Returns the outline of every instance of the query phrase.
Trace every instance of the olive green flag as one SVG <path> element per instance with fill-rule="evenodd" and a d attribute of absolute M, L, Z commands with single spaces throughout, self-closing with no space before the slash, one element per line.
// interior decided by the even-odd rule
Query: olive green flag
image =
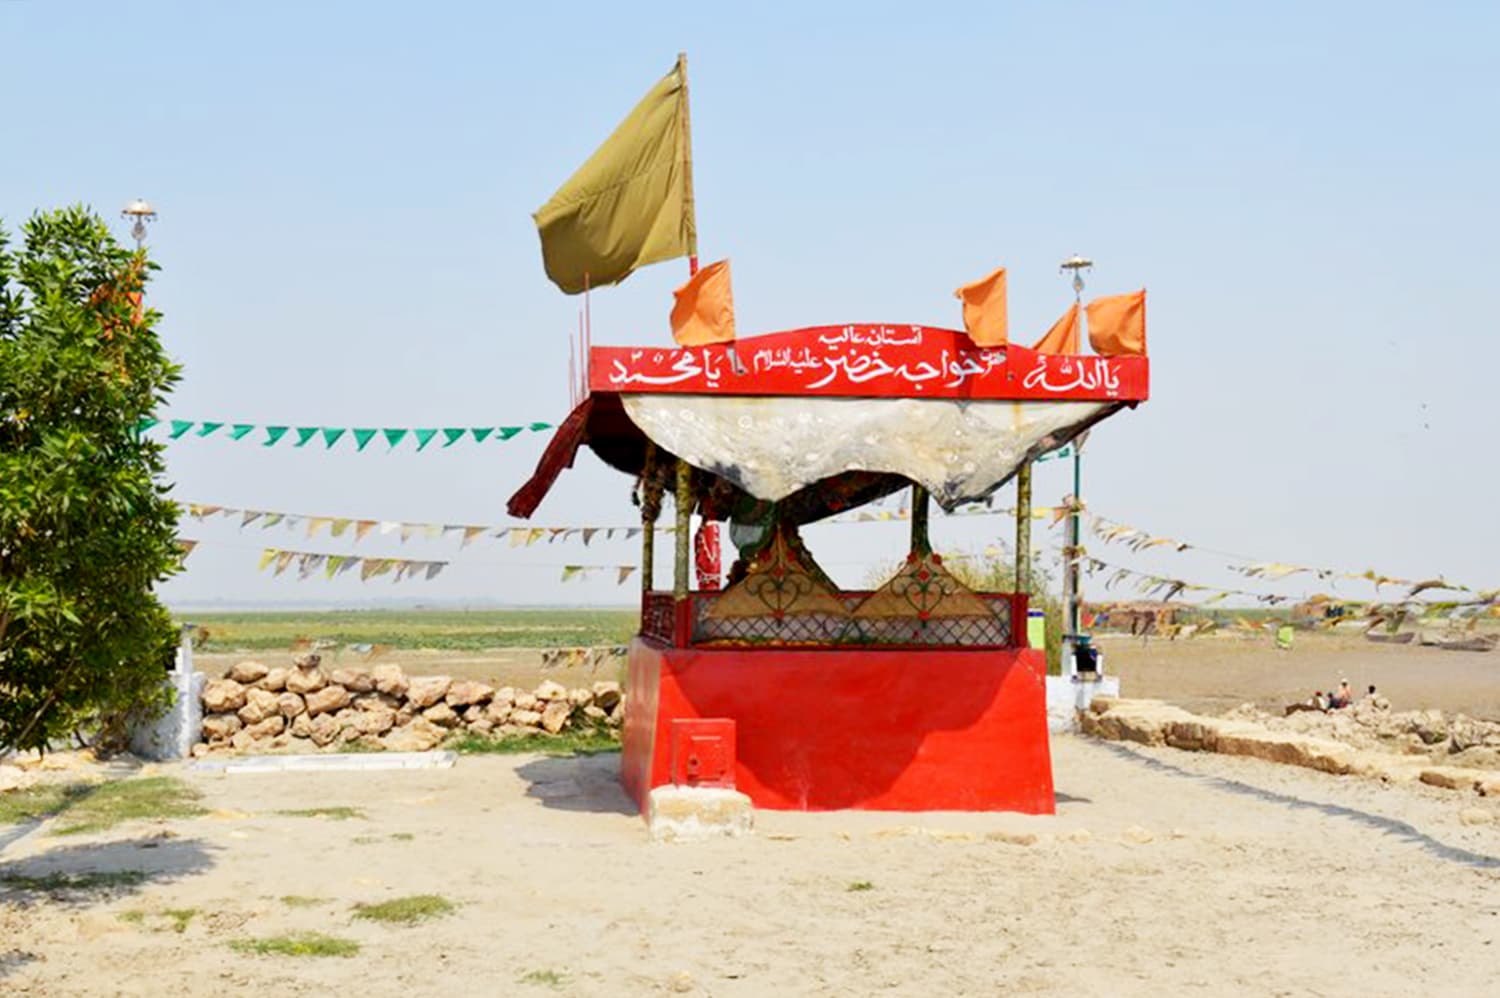
<path fill-rule="evenodd" d="M 577 294 L 588 288 L 617 283 L 641 266 L 696 253 L 696 235 L 692 197 L 686 59 L 680 55 L 675 67 L 642 99 L 611 135 L 534 216 L 539 232 L 547 275 L 564 293 Z"/>

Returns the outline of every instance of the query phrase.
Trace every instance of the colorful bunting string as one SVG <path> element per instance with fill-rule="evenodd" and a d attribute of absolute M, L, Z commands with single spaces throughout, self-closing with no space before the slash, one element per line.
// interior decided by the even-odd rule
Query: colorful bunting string
<path fill-rule="evenodd" d="M 567 582 L 577 579 L 588 579 L 598 572 L 615 573 L 616 585 L 623 585 L 638 568 L 634 565 L 585 565 L 572 564 L 562 566 L 561 582 Z"/>
<path fill-rule="evenodd" d="M 421 578 L 427 581 L 436 578 L 450 563 L 441 561 L 365 557 L 265 548 L 261 553 L 258 566 L 260 572 L 272 567 L 274 576 L 280 576 L 295 563 L 299 580 L 305 580 L 320 572 L 326 579 L 333 579 L 357 570 L 362 581 L 388 574 L 393 574 L 393 581 Z"/>
<path fill-rule="evenodd" d="M 272 425 L 172 419 L 165 421 L 147 417 L 137 422 L 136 431 L 143 434 L 157 427 L 165 427 L 170 440 L 179 440 L 196 429 L 193 435 L 200 438 L 210 437 L 228 426 L 225 436 L 236 441 L 244 439 L 258 429 L 263 430 L 262 445 L 270 448 L 292 433 L 294 448 L 302 448 L 320 435 L 325 449 L 331 449 L 347 433 L 351 435 L 357 451 L 362 451 L 378 435 L 382 436 L 392 451 L 409 436 L 416 441 L 415 451 L 421 452 L 440 432 L 444 438 L 443 448 L 449 447 L 466 438 L 480 444 L 492 436 L 503 442 L 525 432 L 539 432 L 552 429 L 554 424 L 539 421 L 521 425 L 494 427 L 351 428 L 341 427 Z"/>
<path fill-rule="evenodd" d="M 258 522 L 263 530 L 282 524 L 293 530 L 304 528 L 309 539 L 328 529 L 332 537 L 344 537 L 352 527 L 355 542 L 364 540 L 369 533 L 378 530 L 381 535 L 398 534 L 403 542 L 419 536 L 430 541 L 457 536 L 462 548 L 485 536 L 509 541 L 512 547 L 528 547 L 545 540 L 548 544 L 580 538 L 586 547 L 601 533 L 607 541 L 617 538 L 633 539 L 643 533 L 641 526 L 507 526 L 488 524 L 458 524 L 361 519 L 344 516 L 320 515 L 284 511 L 262 510 L 189 502 L 187 506 L 187 514 L 195 520 L 204 521 L 217 516 L 230 521 L 238 520 L 237 527 L 242 530 Z M 676 526 L 662 525 L 656 528 L 660 533 L 674 533 Z"/>
<path fill-rule="evenodd" d="M 1090 519 L 1092 532 L 1106 543 L 1121 543 L 1136 552 L 1154 549 L 1164 549 L 1179 552 L 1197 550 L 1230 559 L 1229 570 L 1253 579 L 1276 581 L 1296 575 L 1307 574 L 1324 581 L 1342 580 L 1371 582 L 1378 593 L 1384 586 L 1400 586 L 1408 589 L 1407 599 L 1426 591 L 1437 590 L 1474 594 L 1480 602 L 1493 602 L 1500 590 L 1482 592 L 1476 588 L 1439 577 L 1422 580 L 1414 580 L 1381 573 L 1373 569 L 1357 572 L 1274 561 L 1262 561 L 1229 552 L 1218 551 L 1165 536 L 1158 536 L 1139 528 L 1085 511 L 1084 516 Z"/>

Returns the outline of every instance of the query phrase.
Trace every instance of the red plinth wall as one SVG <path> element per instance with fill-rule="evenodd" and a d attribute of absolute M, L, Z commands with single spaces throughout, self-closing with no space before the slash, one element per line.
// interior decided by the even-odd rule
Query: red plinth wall
<path fill-rule="evenodd" d="M 673 648 L 639 636 L 631 643 L 622 758 L 622 783 L 640 806 L 652 788 L 671 782 L 671 721 L 686 718 L 730 718 L 736 722 L 735 783 L 759 808 L 789 810 L 949 810 L 1054 813 L 1054 797 L 1045 709 L 1044 656 L 1040 650 L 936 650 Z"/>

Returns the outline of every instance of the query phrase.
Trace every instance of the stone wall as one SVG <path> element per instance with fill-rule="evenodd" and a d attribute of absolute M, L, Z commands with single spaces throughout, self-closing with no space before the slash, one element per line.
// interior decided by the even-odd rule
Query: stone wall
<path fill-rule="evenodd" d="M 1078 715 L 1082 733 L 1099 738 L 1180 749 L 1250 757 L 1342 775 L 1360 775 L 1392 782 L 1421 782 L 1447 789 L 1476 792 L 1484 796 L 1500 796 L 1500 771 L 1479 765 L 1491 757 L 1472 754 L 1492 746 L 1470 744 L 1471 737 L 1490 738 L 1489 723 L 1465 718 L 1454 741 L 1454 723 L 1437 712 L 1409 712 L 1404 716 L 1373 705 L 1358 715 L 1351 709 L 1343 719 L 1320 714 L 1322 721 L 1292 721 L 1290 725 L 1270 726 L 1281 719 L 1248 717 L 1254 710 L 1241 708 L 1224 717 L 1199 716 L 1160 701 L 1099 698 Z M 1361 728 L 1390 731 L 1389 741 L 1352 734 Z"/>
<path fill-rule="evenodd" d="M 396 664 L 324 670 L 319 654 L 298 654 L 290 667 L 269 667 L 257 661 L 242 661 L 202 687 L 203 739 L 191 752 L 196 757 L 222 752 L 313 752 L 326 749 L 430 751 L 452 736 L 466 732 L 484 736 L 555 735 L 567 731 L 618 728 L 624 715 L 620 683 L 600 680 L 588 688 L 569 688 L 548 679 L 531 692 L 445 676 L 409 676 Z"/>

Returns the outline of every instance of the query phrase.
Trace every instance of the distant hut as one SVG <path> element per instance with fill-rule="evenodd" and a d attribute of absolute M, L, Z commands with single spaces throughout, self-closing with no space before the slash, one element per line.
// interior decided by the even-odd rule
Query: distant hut
<path fill-rule="evenodd" d="M 1148 636 L 1153 635 L 1172 636 L 1180 625 L 1178 614 L 1186 608 L 1180 605 L 1161 601 L 1132 601 L 1111 603 L 1092 604 L 1090 608 L 1093 614 L 1093 629 L 1127 633 L 1133 636 Z"/>

